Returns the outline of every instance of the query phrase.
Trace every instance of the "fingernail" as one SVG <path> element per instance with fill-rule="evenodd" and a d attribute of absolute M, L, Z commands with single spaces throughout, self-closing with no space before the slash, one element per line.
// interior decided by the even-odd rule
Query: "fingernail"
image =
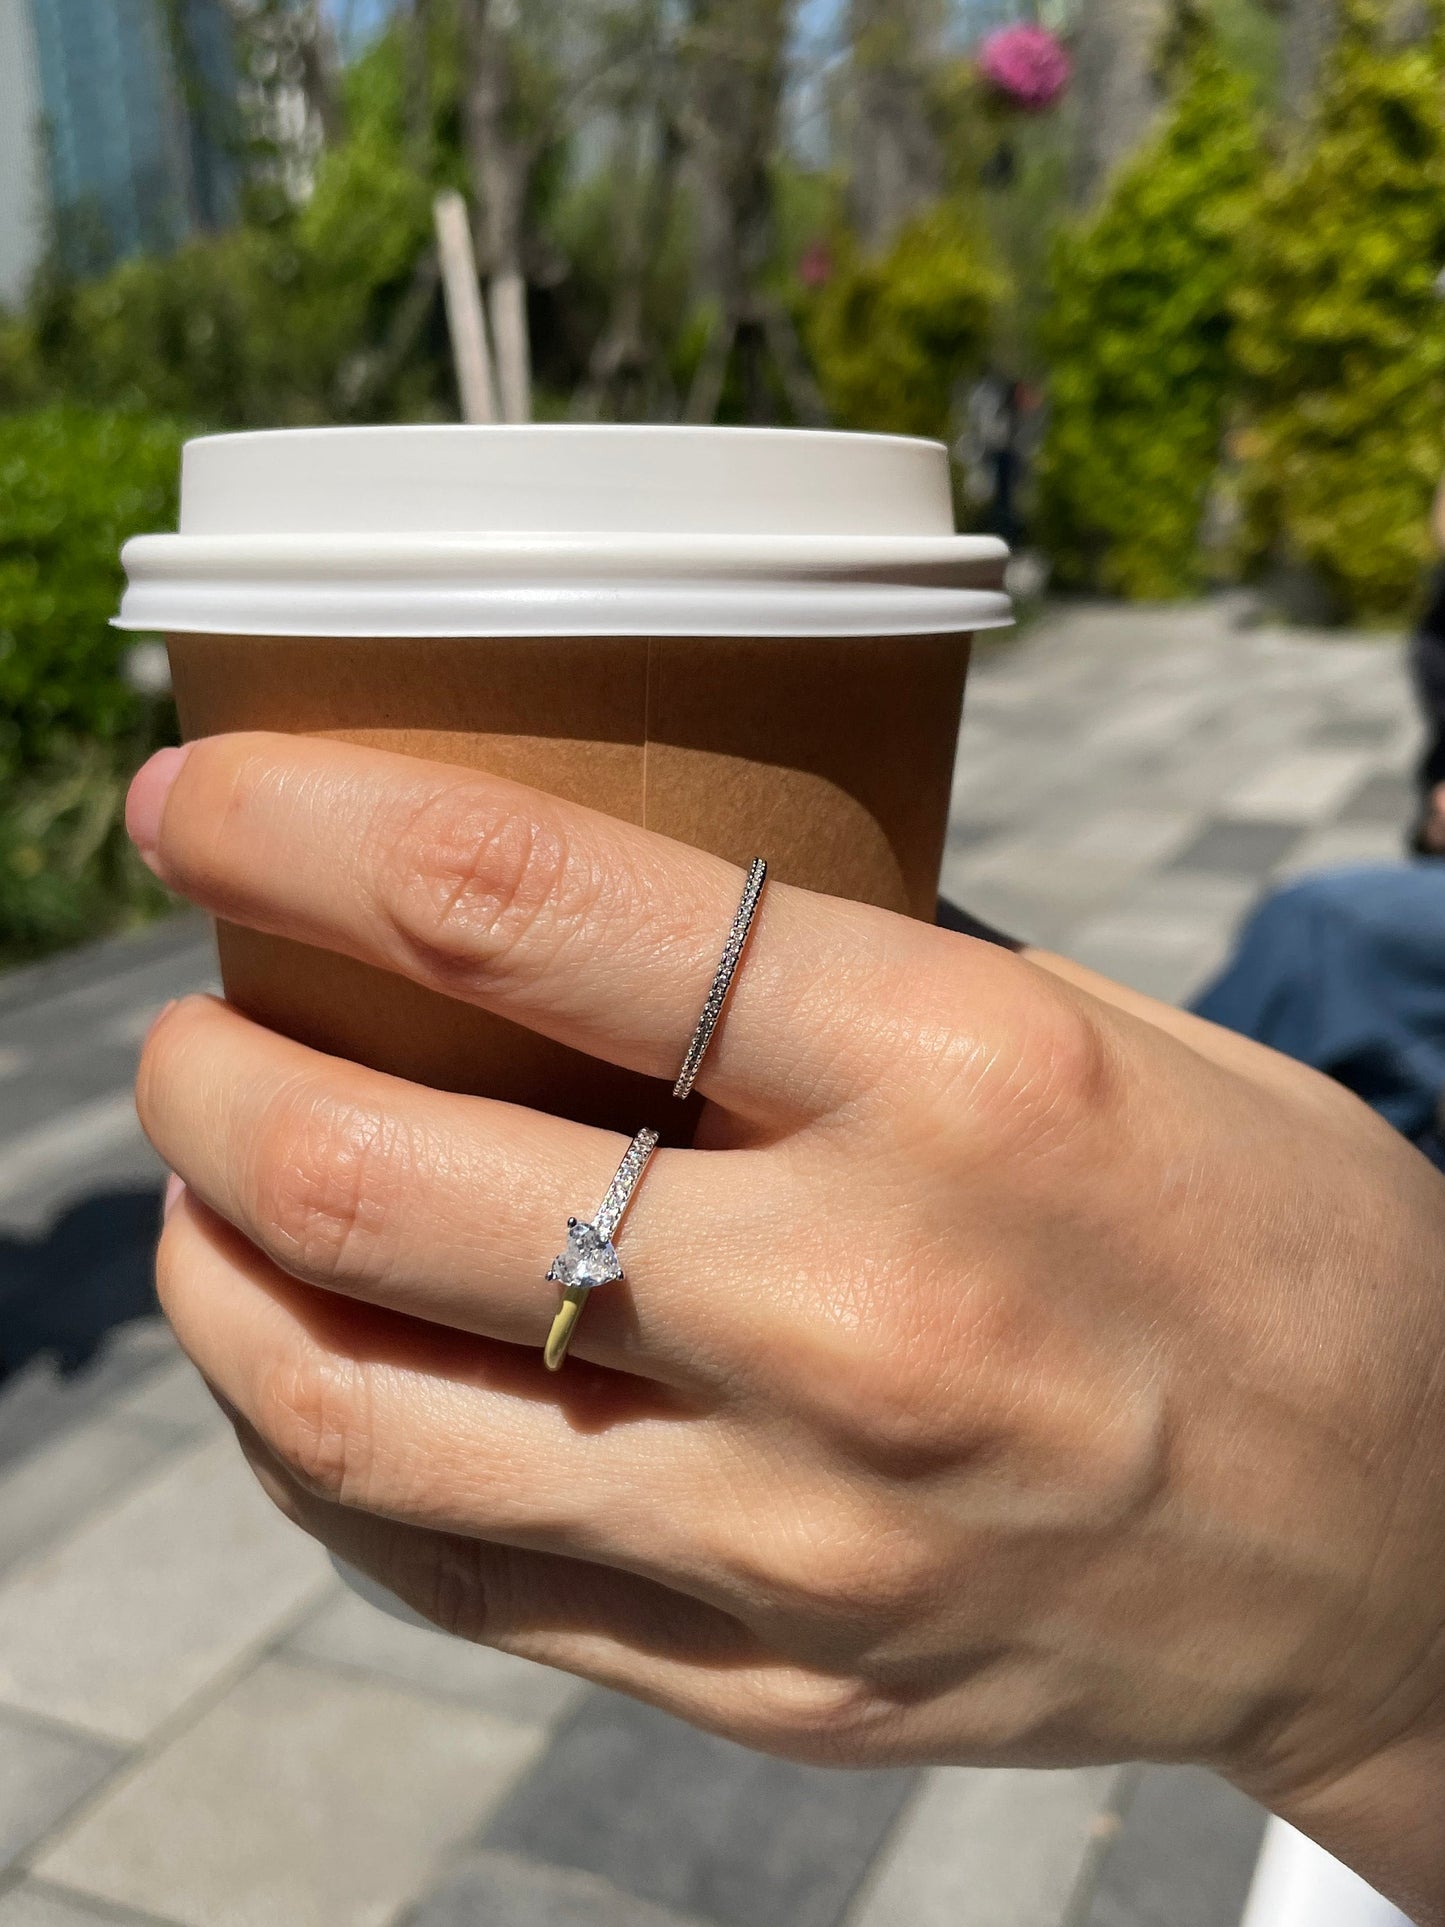
<path fill-rule="evenodd" d="M 126 829 L 140 856 L 157 875 L 162 874 L 156 857 L 164 809 L 171 788 L 189 752 L 189 745 L 160 749 L 144 764 L 134 777 L 127 796 L 125 815 Z"/>
<path fill-rule="evenodd" d="M 173 1172 L 168 1174 L 163 1200 L 162 1214 L 163 1218 L 168 1218 L 186 1188 L 183 1180 Z"/>

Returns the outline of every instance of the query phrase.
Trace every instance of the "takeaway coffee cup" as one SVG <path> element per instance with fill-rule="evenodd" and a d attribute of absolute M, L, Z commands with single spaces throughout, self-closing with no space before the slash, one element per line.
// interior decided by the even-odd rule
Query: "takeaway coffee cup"
<path fill-rule="evenodd" d="M 1000 542 L 954 534 L 946 451 L 929 441 L 804 431 L 611 426 L 423 426 L 259 432 L 194 440 L 184 450 L 179 531 L 130 541 L 120 626 L 166 634 L 184 735 L 264 728 L 344 739 L 504 775 L 743 863 L 765 854 L 774 878 L 932 920 L 970 636 L 1010 620 Z M 247 1013 L 314 1046 L 434 1086 L 496 1096 L 629 1132 L 644 1118 L 682 1139 L 690 1121 L 657 1084 L 591 1060 L 485 1013 L 348 959 L 223 924 L 218 933 L 226 995 Z"/>

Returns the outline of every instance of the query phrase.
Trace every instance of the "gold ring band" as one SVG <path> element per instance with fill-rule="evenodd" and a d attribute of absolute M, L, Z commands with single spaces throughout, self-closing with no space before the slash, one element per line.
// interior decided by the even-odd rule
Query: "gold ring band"
<path fill-rule="evenodd" d="M 554 1259 L 546 1275 L 549 1281 L 564 1285 L 563 1299 L 555 1315 L 544 1346 L 544 1362 L 548 1370 L 558 1370 L 563 1363 L 588 1295 L 600 1285 L 621 1281 L 625 1275 L 612 1240 L 658 1142 L 658 1132 L 644 1128 L 633 1137 L 597 1212 L 590 1221 L 569 1217 L 566 1249 Z"/>

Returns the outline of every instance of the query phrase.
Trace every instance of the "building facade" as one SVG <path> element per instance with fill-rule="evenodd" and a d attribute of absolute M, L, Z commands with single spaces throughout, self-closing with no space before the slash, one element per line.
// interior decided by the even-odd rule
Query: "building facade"
<path fill-rule="evenodd" d="M 234 98 L 228 24 L 219 0 L 0 0 L 0 302 L 16 303 L 45 255 L 53 251 L 73 274 L 93 274 L 134 253 L 168 250 L 198 228 L 215 228 L 229 218 L 235 190 L 229 124 Z"/>

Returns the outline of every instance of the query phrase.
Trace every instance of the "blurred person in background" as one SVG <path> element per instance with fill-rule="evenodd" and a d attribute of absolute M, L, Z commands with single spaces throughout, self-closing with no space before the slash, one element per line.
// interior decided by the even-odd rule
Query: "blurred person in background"
<path fill-rule="evenodd" d="M 1323 1071 L 1365 1100 L 1436 1163 L 1445 1167 L 1440 1108 L 1445 1089 L 1445 561 L 1436 561 L 1424 611 L 1410 644 L 1411 668 L 1427 734 L 1419 769 L 1420 802 L 1406 839 L 1418 862 L 1359 866 L 1306 876 L 1274 892 L 1248 917 L 1232 960 L 1195 1005 L 1196 1013 Z M 1436 546 L 1445 553 L 1445 487 L 1443 482 L 1431 513 Z"/>

